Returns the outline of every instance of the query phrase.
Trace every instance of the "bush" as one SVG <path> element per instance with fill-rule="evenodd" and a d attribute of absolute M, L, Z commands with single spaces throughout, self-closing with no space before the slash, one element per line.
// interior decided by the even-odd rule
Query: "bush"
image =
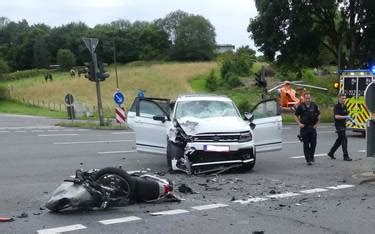
<path fill-rule="evenodd" d="M 206 84 L 206 88 L 211 91 L 215 91 L 217 89 L 218 85 L 218 84 L 215 74 L 214 70 L 211 70 L 211 71 L 207 79 Z"/>
<path fill-rule="evenodd" d="M 230 75 L 227 81 L 227 83 L 229 86 L 229 87 L 233 88 L 239 86 L 241 83 L 238 76 L 232 75 Z"/>
<path fill-rule="evenodd" d="M 5 100 L 7 97 L 7 89 L 5 87 L 1 86 L 0 87 L 0 100 Z"/>

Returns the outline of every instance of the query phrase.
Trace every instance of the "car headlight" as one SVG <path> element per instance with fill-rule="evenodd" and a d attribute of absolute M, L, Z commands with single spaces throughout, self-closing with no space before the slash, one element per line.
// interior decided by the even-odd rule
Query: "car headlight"
<path fill-rule="evenodd" d="M 244 142 L 251 141 L 252 139 L 252 135 L 250 131 L 246 132 L 244 132 L 240 133 L 239 143 L 240 142 Z"/>

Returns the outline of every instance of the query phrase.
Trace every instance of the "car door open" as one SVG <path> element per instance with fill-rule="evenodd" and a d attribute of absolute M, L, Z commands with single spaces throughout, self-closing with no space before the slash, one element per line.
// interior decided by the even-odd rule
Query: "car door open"
<path fill-rule="evenodd" d="M 167 137 L 166 131 L 167 127 L 170 123 L 170 103 L 169 99 L 151 98 L 141 98 L 137 97 L 134 102 L 128 114 L 128 123 L 131 128 L 136 132 L 136 143 L 137 151 L 155 153 L 164 154 L 166 153 Z"/>
<path fill-rule="evenodd" d="M 253 123 L 257 124 L 254 130 L 254 139 L 256 148 L 256 152 L 263 152 L 277 150 L 282 150 L 282 120 L 280 108 L 276 100 L 274 99 L 270 99 L 268 100 L 264 100 L 257 104 L 251 111 L 251 112 L 254 117 Z"/>

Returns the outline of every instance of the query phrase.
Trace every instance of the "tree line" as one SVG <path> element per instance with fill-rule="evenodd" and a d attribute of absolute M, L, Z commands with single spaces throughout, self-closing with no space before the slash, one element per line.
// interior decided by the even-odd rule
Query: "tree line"
<path fill-rule="evenodd" d="M 297 0 L 293 1 L 287 0 L 255 0 L 258 15 L 251 19 L 248 29 L 255 42 L 255 44 L 268 60 L 272 61 L 276 61 L 280 64 L 298 68 L 305 66 L 316 66 L 330 64 L 338 65 L 339 69 L 345 67 L 352 68 L 361 67 L 366 63 L 373 61 L 375 56 L 375 1 L 369 0 Z"/>
<path fill-rule="evenodd" d="M 90 59 L 89 52 L 82 41 L 82 37 L 89 37 L 98 38 L 100 42 L 96 50 L 98 56 L 103 62 L 110 63 L 114 62 L 114 50 L 116 54 L 116 59 L 120 64 L 138 60 L 162 60 L 195 61 L 212 60 L 216 45 L 215 36 L 215 29 L 210 21 L 199 15 L 193 15 L 179 10 L 170 13 L 165 17 L 150 22 L 140 21 L 131 22 L 127 20 L 117 20 L 107 24 L 99 24 L 91 28 L 82 22 L 74 22 L 57 27 L 51 27 L 45 24 L 37 24 L 31 25 L 25 20 L 14 22 L 4 17 L 0 17 L 0 73 L 35 68 L 47 68 L 53 64 L 61 64 L 67 69 L 72 65 L 82 65 Z"/>

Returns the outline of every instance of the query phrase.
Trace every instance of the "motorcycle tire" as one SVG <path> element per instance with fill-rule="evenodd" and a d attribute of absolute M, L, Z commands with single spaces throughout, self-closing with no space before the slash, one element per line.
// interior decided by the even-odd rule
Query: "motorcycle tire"
<path fill-rule="evenodd" d="M 109 167 L 100 170 L 95 174 L 94 179 L 97 183 L 101 184 L 101 185 L 113 188 L 118 191 L 113 194 L 111 194 L 111 198 L 119 198 L 131 200 L 134 197 L 135 183 L 134 179 L 125 171 L 119 168 Z"/>

